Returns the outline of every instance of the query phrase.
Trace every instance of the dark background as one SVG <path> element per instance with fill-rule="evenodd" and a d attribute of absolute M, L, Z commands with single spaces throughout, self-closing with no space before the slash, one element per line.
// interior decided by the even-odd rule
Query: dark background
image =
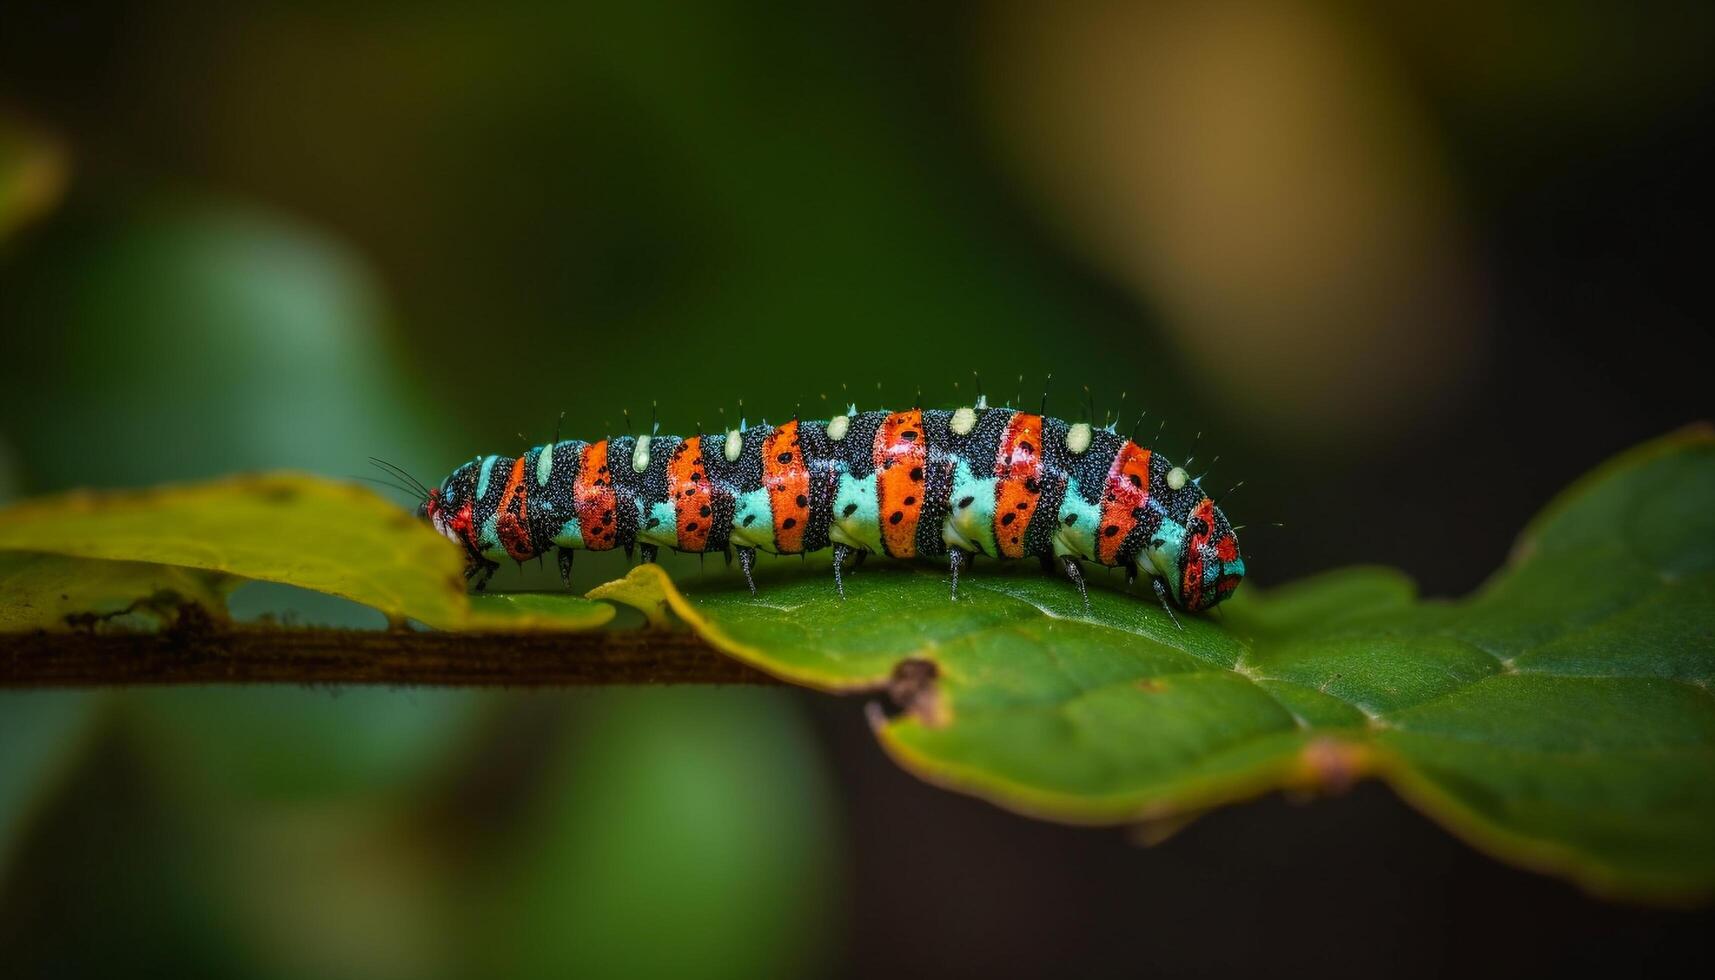
<path fill-rule="evenodd" d="M 1036 397 L 1052 371 L 1051 412 L 1148 408 L 1139 439 L 1243 488 L 1227 502 L 1259 586 L 1358 561 L 1402 566 L 1433 596 L 1466 593 L 1500 565 L 1518 528 L 1556 491 L 1619 449 L 1709 415 L 1708 149 L 1715 15 L 1690 5 L 1440 5 L 824 4 L 793 12 L 739 2 L 539 8 L 529 4 L 91 4 L 0 1 L 0 190 L 0 313 L 0 498 L 82 485 L 125 485 L 275 466 L 349 475 L 378 453 L 430 479 L 477 452 L 511 452 L 553 431 L 596 438 L 658 409 L 669 431 L 837 406 L 968 401 L 978 371 L 991 398 Z M 183 973 L 349 976 L 586 972 L 757 974 L 1545 973 L 1585 967 L 1621 975 L 1709 966 L 1708 914 L 1621 908 L 1477 855 L 1372 784 L 1308 806 L 1275 798 L 1212 814 L 1161 845 L 1032 822 L 920 784 L 881 757 L 854 702 L 788 692 L 695 691 L 485 695 L 432 692 L 194 691 L 6 698 L 0 712 L 0 961 L 50 975 L 171 965 Z M 236 603 L 316 622 L 363 621 L 360 610 L 253 586 Z M 620 573 L 617 559 L 579 563 L 592 580 Z"/>

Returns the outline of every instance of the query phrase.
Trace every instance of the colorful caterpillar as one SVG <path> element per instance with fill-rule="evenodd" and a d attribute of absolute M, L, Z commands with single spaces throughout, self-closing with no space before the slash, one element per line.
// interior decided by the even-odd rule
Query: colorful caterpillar
<path fill-rule="evenodd" d="M 501 559 L 528 560 L 557 547 L 561 574 L 569 578 L 574 551 L 641 547 L 643 561 L 654 561 L 658 546 L 697 553 L 737 551 L 748 586 L 756 550 L 795 555 L 833 547 L 835 586 L 843 598 L 842 571 L 849 555 L 876 552 L 898 558 L 946 556 L 955 600 L 960 566 L 974 553 L 1008 560 L 1036 556 L 1050 570 L 1057 561 L 1089 601 L 1080 565 L 1083 560 L 1150 576 L 1159 598 L 1192 612 L 1210 608 L 1232 594 L 1246 571 L 1228 519 L 1184 469 L 1106 429 L 977 402 L 953 411 L 855 412 L 830 419 L 741 428 L 708 437 L 630 436 L 595 442 L 557 441 L 517 457 L 485 456 L 464 464 L 427 495 L 417 512 L 467 552 L 466 576 L 482 589 Z"/>

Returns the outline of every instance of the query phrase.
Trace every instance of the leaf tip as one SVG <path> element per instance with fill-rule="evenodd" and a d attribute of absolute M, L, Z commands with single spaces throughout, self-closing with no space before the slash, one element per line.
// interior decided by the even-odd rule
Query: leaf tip
<path fill-rule="evenodd" d="M 586 593 L 586 598 L 625 605 L 637 610 L 645 616 L 649 629 L 664 629 L 670 627 L 669 604 L 674 587 L 664 570 L 654 564 L 642 564 L 631 569 L 626 576 L 597 586 Z"/>

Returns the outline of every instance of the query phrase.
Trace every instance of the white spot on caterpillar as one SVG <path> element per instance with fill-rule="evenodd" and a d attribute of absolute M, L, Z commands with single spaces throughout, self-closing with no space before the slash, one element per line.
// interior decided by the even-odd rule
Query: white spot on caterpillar
<path fill-rule="evenodd" d="M 954 412 L 949 423 L 949 427 L 953 433 L 962 436 L 968 435 L 973 429 L 977 420 L 975 410 L 970 407 L 961 407 Z"/>
<path fill-rule="evenodd" d="M 549 444 L 543 448 L 539 456 L 536 471 L 536 478 L 539 486 L 546 487 L 549 481 L 552 468 L 555 444 Z"/>
<path fill-rule="evenodd" d="M 647 470 L 650 460 L 649 450 L 652 436 L 647 435 L 637 437 L 634 448 L 632 460 L 632 467 L 635 472 L 642 473 Z"/>
<path fill-rule="evenodd" d="M 724 447 L 724 457 L 730 463 L 737 462 L 742 454 L 743 448 L 743 441 L 741 432 L 737 429 L 732 429 L 727 432 Z"/>
<path fill-rule="evenodd" d="M 977 410 L 986 410 L 988 407 L 988 403 L 985 395 L 979 395 L 975 402 L 974 408 Z"/>
<path fill-rule="evenodd" d="M 849 416 L 841 415 L 829 420 L 826 429 L 829 440 L 836 441 L 842 440 L 847 433 L 850 421 Z"/>
<path fill-rule="evenodd" d="M 1188 473 L 1181 467 L 1175 466 L 1168 473 L 1166 477 L 1166 482 L 1171 489 L 1176 491 L 1182 489 L 1189 481 Z"/>
<path fill-rule="evenodd" d="M 1066 444 L 1069 451 L 1074 455 L 1078 455 L 1088 451 L 1094 435 L 1090 423 L 1080 422 L 1070 426 L 1066 436 Z"/>

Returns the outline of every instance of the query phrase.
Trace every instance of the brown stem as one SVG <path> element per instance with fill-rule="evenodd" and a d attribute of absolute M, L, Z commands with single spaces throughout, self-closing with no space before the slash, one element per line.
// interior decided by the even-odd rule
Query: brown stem
<path fill-rule="evenodd" d="M 122 685 L 287 683 L 537 687 L 542 686 L 646 684 L 774 684 L 774 678 L 723 655 L 689 633 L 654 631 L 600 631 L 584 633 L 463 633 L 243 627 L 206 627 L 153 634 L 60 633 L 0 634 L 0 689 L 105 687 Z"/>

